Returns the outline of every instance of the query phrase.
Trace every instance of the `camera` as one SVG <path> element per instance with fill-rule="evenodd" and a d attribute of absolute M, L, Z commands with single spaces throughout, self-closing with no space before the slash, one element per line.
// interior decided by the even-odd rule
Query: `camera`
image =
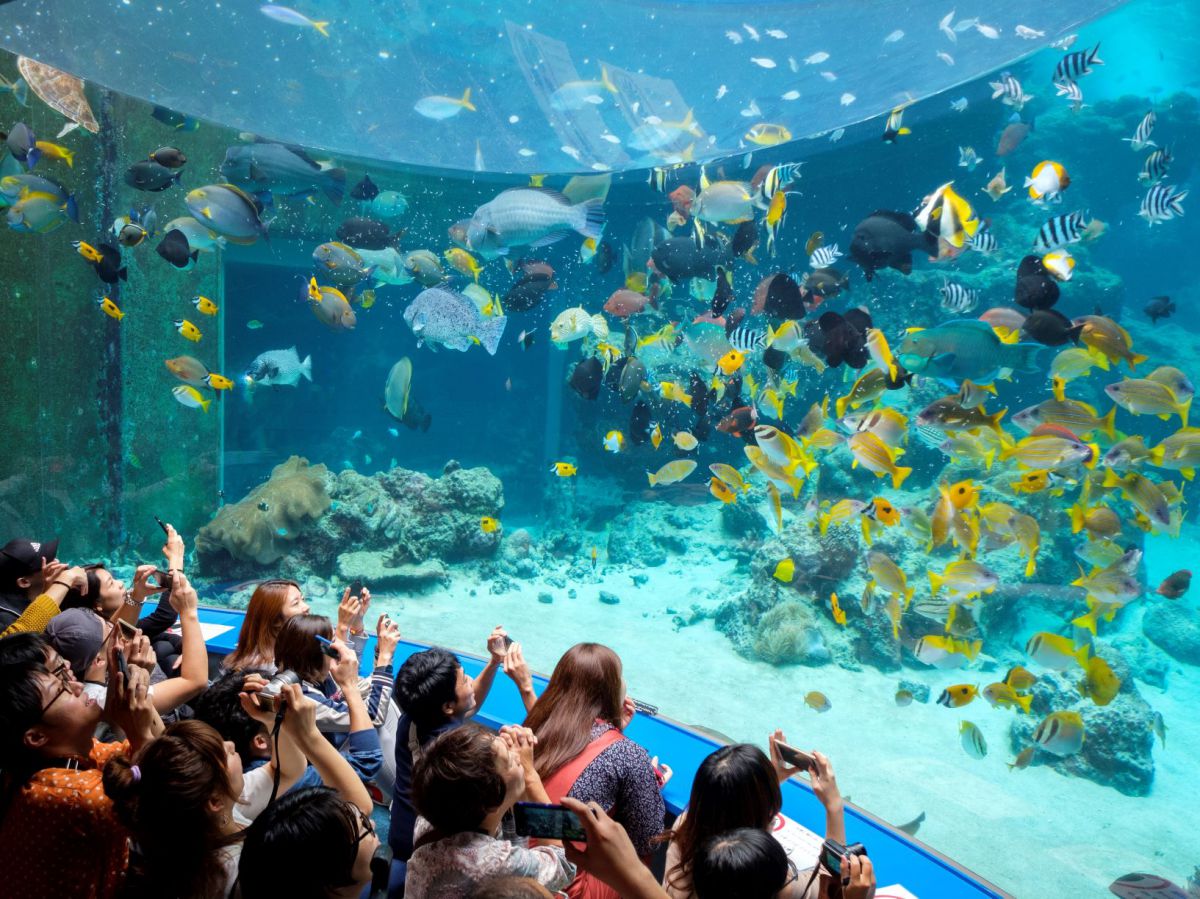
<path fill-rule="evenodd" d="M 256 693 L 258 703 L 261 708 L 275 710 L 280 695 L 285 688 L 291 685 L 300 683 L 300 678 L 293 670 L 280 670 Z"/>
<path fill-rule="evenodd" d="M 857 855 L 866 856 L 867 852 L 863 843 L 852 843 L 844 846 L 834 840 L 826 839 L 821 849 L 820 856 L 820 864 L 831 874 L 837 877 L 842 876 L 841 862 L 842 858 Z"/>

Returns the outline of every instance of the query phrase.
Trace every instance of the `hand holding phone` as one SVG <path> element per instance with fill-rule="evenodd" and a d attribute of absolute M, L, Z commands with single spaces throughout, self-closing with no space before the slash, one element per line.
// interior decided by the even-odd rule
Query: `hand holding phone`
<path fill-rule="evenodd" d="M 170 532 L 168 526 L 162 519 L 157 516 L 154 516 L 155 520 L 169 538 Z"/>
<path fill-rule="evenodd" d="M 129 682 L 129 671 L 126 659 L 123 651 L 118 646 L 114 651 L 116 661 L 119 672 L 123 675 L 125 683 L 127 686 Z"/>
<path fill-rule="evenodd" d="M 814 759 L 812 755 L 776 739 L 774 743 L 780 759 L 788 765 L 804 770 L 810 770 L 814 764 Z"/>
<path fill-rule="evenodd" d="M 586 842 L 586 833 L 576 814 L 562 805 L 519 802 L 513 807 L 517 834 L 539 839 L 560 840 L 575 842 Z"/>
<path fill-rule="evenodd" d="M 336 661 L 340 660 L 340 655 L 338 649 L 334 647 L 332 641 L 318 634 L 314 635 L 321 647 L 321 652 L 325 655 Z"/>

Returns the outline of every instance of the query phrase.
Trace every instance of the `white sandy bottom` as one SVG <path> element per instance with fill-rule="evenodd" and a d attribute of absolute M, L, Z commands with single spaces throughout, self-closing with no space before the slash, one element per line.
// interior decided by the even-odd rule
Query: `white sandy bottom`
<path fill-rule="evenodd" d="M 606 643 L 621 654 L 630 694 L 658 706 L 665 716 L 719 730 L 734 739 L 766 745 L 767 734 L 781 726 L 792 744 L 826 752 L 834 762 L 842 791 L 856 804 L 896 824 L 926 813 L 918 838 L 1021 898 L 1108 896 L 1107 885 L 1118 876 L 1134 871 L 1158 873 L 1182 884 L 1200 859 L 1194 817 L 1200 789 L 1200 717 L 1186 707 L 1200 689 L 1200 669 L 1177 664 L 1167 693 L 1139 683 L 1139 690 L 1168 723 L 1167 749 L 1155 744 L 1156 780 L 1150 797 L 1131 797 L 1087 780 L 1061 775 L 1047 766 L 1009 771 L 1008 711 L 992 709 L 981 699 L 958 711 L 934 704 L 943 686 L 982 679 L 974 673 L 907 670 L 888 675 L 869 669 L 777 667 L 739 657 L 709 620 L 676 632 L 667 608 L 686 611 L 697 591 L 728 582 L 731 596 L 739 590 L 732 564 L 714 561 L 702 566 L 672 563 L 646 571 L 648 582 L 636 588 L 627 573 L 610 573 L 591 583 L 572 583 L 579 597 L 537 581 L 523 583 L 521 591 L 493 597 L 476 581 L 459 578 L 439 594 L 400 601 L 379 596 L 372 610 L 391 610 L 407 638 L 482 654 L 487 630 L 500 623 L 520 642 L 533 669 L 548 674 L 563 651 L 583 639 Z M 958 721 L 971 720 L 983 730 L 989 749 L 986 759 L 974 760 L 960 748 Z M 929 684 L 931 702 L 897 708 L 893 696 L 901 678 Z M 830 698 L 832 709 L 820 715 L 804 705 L 802 696 L 817 689 Z M 611 607 L 597 601 L 600 588 L 617 593 L 622 603 Z M 552 593 L 553 605 L 538 603 L 538 592 Z"/>

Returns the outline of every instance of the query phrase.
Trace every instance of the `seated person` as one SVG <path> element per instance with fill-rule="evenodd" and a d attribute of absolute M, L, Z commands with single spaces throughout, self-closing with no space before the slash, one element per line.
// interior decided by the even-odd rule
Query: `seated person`
<path fill-rule="evenodd" d="M 799 770 L 783 763 L 775 743 L 787 743 L 783 733 L 777 730 L 770 739 L 771 758 L 751 744 L 732 744 L 717 749 L 701 763 L 694 778 L 688 804 L 665 836 L 670 839 L 663 885 L 673 899 L 691 899 L 697 895 L 692 885 L 692 873 L 698 849 L 716 836 L 742 828 L 757 828 L 765 833 L 773 833 L 782 808 L 780 785 Z M 814 766 L 810 771 L 813 791 L 826 810 L 826 838 L 845 844 L 844 805 L 831 764 L 823 754 L 813 752 Z M 802 859 L 805 876 L 791 882 L 782 896 L 786 899 L 811 899 L 805 892 L 812 860 Z"/>
<path fill-rule="evenodd" d="M 395 780 L 392 796 L 389 844 L 393 852 L 397 878 L 403 882 L 403 863 L 411 856 L 416 815 L 411 796 L 412 769 L 423 750 L 442 734 L 457 727 L 485 701 L 493 682 L 497 668 L 503 666 L 531 703 L 534 698 L 531 675 L 520 654 L 519 644 L 514 643 L 506 650 L 521 660 L 520 666 L 506 664 L 505 631 L 498 625 L 487 638 L 489 660 L 476 679 L 466 675 L 456 656 L 445 649 L 433 648 L 413 654 L 401 666 L 395 678 L 394 697 L 402 712 L 395 736 Z"/>
<path fill-rule="evenodd" d="M 460 899 L 478 880 L 498 874 L 513 874 L 531 877 L 551 890 L 563 890 L 575 876 L 575 866 L 567 861 L 560 841 L 545 841 L 528 848 L 501 835 L 501 820 L 518 800 L 546 803 L 548 798 L 533 763 L 533 735 L 527 728 L 505 727 L 499 735 L 473 723 L 444 732 L 422 753 L 413 770 L 412 796 L 419 815 L 412 855 L 407 863 L 406 899 Z"/>
<path fill-rule="evenodd" d="M 693 866 L 693 882 L 697 899 L 782 899 L 800 877 L 781 844 L 768 833 L 756 826 L 731 831 L 711 838 L 701 845 Z M 820 896 L 824 899 L 870 899 L 874 895 L 875 881 L 871 863 L 867 856 L 856 856 L 842 858 L 842 878 L 838 881 L 823 874 Z"/>
<path fill-rule="evenodd" d="M 148 638 L 135 630 L 132 635 L 114 633 L 115 626 L 109 616 L 121 606 L 108 607 L 113 603 L 112 594 L 123 594 L 124 586 L 101 567 L 88 571 L 89 593 L 95 601 L 92 606 L 68 608 L 52 619 L 47 626 L 46 634 L 60 654 L 69 662 L 76 677 L 83 682 L 85 691 L 103 708 L 109 675 L 106 647 L 115 641 L 125 655 L 128 664 L 145 667 L 150 674 L 155 670 L 156 658 Z M 179 676 L 153 684 L 150 689 L 151 700 L 160 714 L 165 714 L 196 697 L 207 685 L 207 652 L 198 615 L 198 596 L 183 572 L 176 571 L 174 587 L 163 604 L 172 620 L 179 616 L 182 635 Z"/>
<path fill-rule="evenodd" d="M 272 675 L 275 671 L 274 646 L 276 637 L 285 622 L 292 617 L 308 613 L 309 609 L 298 584 L 292 580 L 276 579 L 263 582 L 255 588 L 248 604 L 236 647 L 223 661 L 224 670 L 259 668 L 267 669 Z"/>
<path fill-rule="evenodd" d="M 246 831 L 241 853 L 238 884 L 242 899 L 357 899 L 372 879 L 371 858 L 380 844 L 369 814 L 328 787 L 308 787 L 290 792 L 266 808 Z M 314 860 L 312 864 L 296 864 L 298 859 Z"/>
<path fill-rule="evenodd" d="M 622 735 L 634 713 L 633 703 L 626 692 L 620 659 L 612 649 L 596 643 L 579 643 L 568 650 L 558 662 L 547 686 L 524 722 L 537 735 L 536 765 L 553 803 L 568 795 L 603 807 L 625 828 L 642 858 L 648 861 L 665 821 L 665 807 L 660 790 L 660 776 L 645 749 Z M 589 877 L 585 871 L 571 893 L 616 897 L 602 884 L 588 884 Z"/>
<path fill-rule="evenodd" d="M 128 681 L 119 674 L 111 679 L 104 709 L 85 693 L 66 662 L 40 634 L 24 633 L 0 639 L 0 768 L 4 771 L 3 794 L 4 815 L 0 822 L 0 871 L 4 872 L 3 894 L 10 899 L 69 897 L 107 899 L 118 894 L 127 863 L 127 835 L 102 787 L 101 767 L 114 755 L 136 751 L 151 742 L 163 727 L 157 713 L 146 698 L 148 676 L 144 669 L 130 667 Z M 126 742 L 101 744 L 92 737 L 102 715 L 126 734 Z"/>
<path fill-rule="evenodd" d="M 315 709 L 296 684 L 282 689 L 279 700 L 285 709 L 280 730 L 279 756 L 255 771 L 243 773 L 238 755 L 211 726 L 195 720 L 178 721 L 131 757 L 120 755 L 107 761 L 103 777 L 104 789 L 133 838 L 135 848 L 126 897 L 160 897 L 165 885 L 169 883 L 172 896 L 205 898 L 230 896 L 236 882 L 243 831 L 269 804 L 277 776 L 280 792 L 290 788 L 311 763 L 340 796 L 366 813 L 371 809 L 369 798 L 350 767 L 315 729 Z M 275 710 L 260 707 L 248 692 L 240 697 L 245 711 L 265 725 L 274 723 Z"/>

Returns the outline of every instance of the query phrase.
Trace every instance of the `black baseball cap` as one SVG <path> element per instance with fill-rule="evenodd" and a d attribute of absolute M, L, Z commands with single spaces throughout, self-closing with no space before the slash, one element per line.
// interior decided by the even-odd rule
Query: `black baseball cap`
<path fill-rule="evenodd" d="M 59 542 L 57 538 L 47 542 L 32 541 L 24 538 L 18 538 L 10 541 L 0 549 L 0 587 L 13 588 L 18 577 L 26 577 L 41 571 L 44 559 L 50 561 L 56 558 Z"/>

